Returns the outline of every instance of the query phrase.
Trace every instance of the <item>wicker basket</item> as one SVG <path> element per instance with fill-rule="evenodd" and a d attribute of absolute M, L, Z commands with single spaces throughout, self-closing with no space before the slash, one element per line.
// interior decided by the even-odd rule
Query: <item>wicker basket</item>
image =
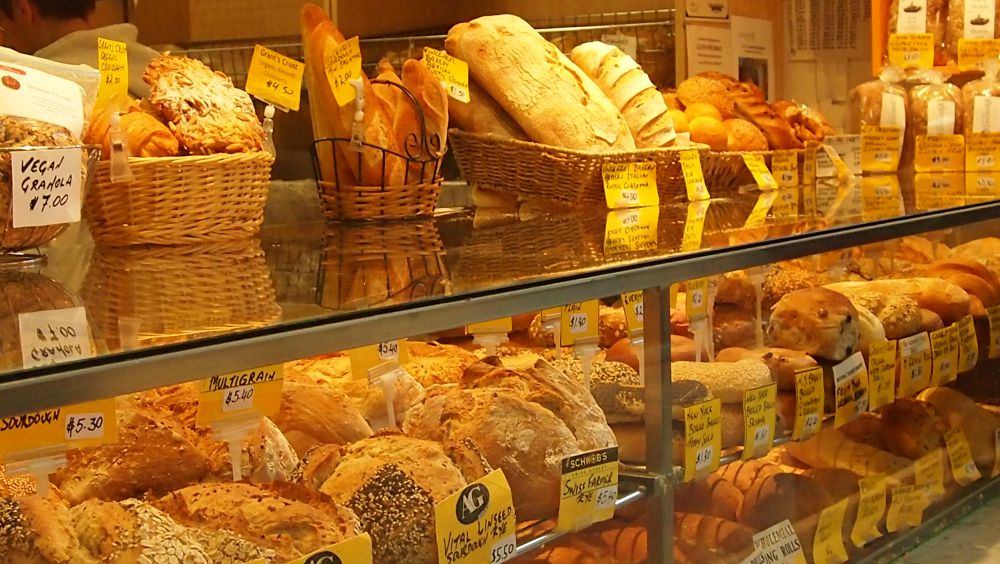
<path fill-rule="evenodd" d="M 433 183 L 411 184 L 400 186 L 352 186 L 324 180 L 319 180 L 320 197 L 326 218 L 333 221 L 347 220 L 400 219 L 432 214 L 435 210 L 441 189 L 441 178 Z"/>
<path fill-rule="evenodd" d="M 451 129 L 449 133 L 450 142 L 464 179 L 469 183 L 487 189 L 512 194 L 524 199 L 541 198 L 577 205 L 604 202 L 602 167 L 606 163 L 641 162 L 655 162 L 657 166 L 657 186 L 663 203 L 685 199 L 685 190 L 679 156 L 682 149 L 704 150 L 702 146 L 694 146 L 660 149 L 643 149 L 634 151 L 610 153 L 594 153 L 574 150 Z"/>
<path fill-rule="evenodd" d="M 747 154 L 758 154 L 763 156 L 766 165 L 771 169 L 773 156 L 777 151 L 741 152 L 725 152 L 707 151 L 702 156 L 702 164 L 705 181 L 712 196 L 717 197 L 732 195 L 739 192 L 741 188 L 748 186 L 756 186 L 756 182 L 751 172 L 747 167 L 743 157 Z M 805 150 L 795 150 L 800 176 L 802 171 L 805 154 Z"/>
<path fill-rule="evenodd" d="M 118 246 L 149 244 L 174 245 L 245 239 L 258 233 L 263 218 L 274 157 L 265 151 L 248 153 L 156 158 L 130 158 L 129 163 L 135 180 L 127 184 L 112 184 L 110 177 L 110 161 L 103 161 L 98 164 L 95 181 L 86 198 L 85 213 L 94 239 L 103 245 Z"/>

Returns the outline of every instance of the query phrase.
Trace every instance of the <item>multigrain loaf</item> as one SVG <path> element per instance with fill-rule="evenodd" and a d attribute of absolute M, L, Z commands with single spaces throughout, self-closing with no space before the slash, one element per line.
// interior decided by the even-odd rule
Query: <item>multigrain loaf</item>
<path fill-rule="evenodd" d="M 348 397 L 344 395 L 331 386 L 288 381 L 283 384 L 281 409 L 274 421 L 300 457 L 304 455 L 313 447 L 324 444 L 346 444 L 371 436 L 372 429 Z"/>
<path fill-rule="evenodd" d="M 553 44 L 547 41 L 525 21 L 513 15 L 497 15 L 481 17 L 455 26 L 449 31 L 445 44 L 448 53 L 468 63 L 471 77 L 491 95 L 518 123 L 534 141 L 550 145 L 595 152 L 635 149 L 635 143 L 620 112 L 594 82 Z"/>
<path fill-rule="evenodd" d="M 74 531 L 69 508 L 62 502 L 50 497 L 29 496 L 20 498 L 0 497 L 0 560 L 10 564 L 50 564 L 78 563 L 86 564 L 99 562 L 81 546 Z"/>
<path fill-rule="evenodd" d="M 899 294 L 910 297 L 922 308 L 929 310 L 939 315 L 945 324 L 950 324 L 969 314 L 970 308 L 970 301 L 968 293 L 960 287 L 950 282 L 935 278 L 911 278 L 902 279 L 844 282 L 839 282 L 824 286 L 837 292 L 872 291 L 887 294 Z"/>

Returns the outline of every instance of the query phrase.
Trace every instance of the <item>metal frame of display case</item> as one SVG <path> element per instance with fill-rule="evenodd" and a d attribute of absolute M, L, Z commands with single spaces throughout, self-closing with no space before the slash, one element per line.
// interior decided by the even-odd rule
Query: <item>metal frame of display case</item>
<path fill-rule="evenodd" d="M 672 552 L 672 490 L 674 471 L 672 463 L 671 418 L 666 415 L 670 388 L 670 337 L 665 321 L 670 316 L 669 287 L 682 281 L 821 253 L 1000 218 L 1000 201 L 996 201 L 831 229 L 738 246 L 682 254 L 543 280 L 512 284 L 508 287 L 432 299 L 410 305 L 394 305 L 372 312 L 356 312 L 339 317 L 297 322 L 187 343 L 133 351 L 8 374 L 0 376 L 0 417 L 119 395 L 212 376 L 221 371 L 242 370 L 450 328 L 552 306 L 644 289 L 647 310 L 659 314 L 647 316 L 644 364 L 647 374 L 663 376 L 646 378 L 647 475 L 639 477 L 640 488 L 623 496 L 621 505 L 648 496 L 661 497 L 663 502 L 650 504 L 653 512 L 648 536 L 650 561 L 665 561 Z M 548 533 L 524 548 L 536 548 L 560 535 Z"/>

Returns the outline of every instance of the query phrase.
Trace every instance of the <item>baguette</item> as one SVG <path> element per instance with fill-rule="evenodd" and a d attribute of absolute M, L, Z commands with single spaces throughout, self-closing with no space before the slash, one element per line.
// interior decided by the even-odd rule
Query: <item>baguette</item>
<path fill-rule="evenodd" d="M 724 550 L 737 553 L 752 547 L 753 543 L 753 530 L 739 523 L 716 517 L 706 515 L 678 512 L 674 513 L 674 534 L 676 538 L 711 548 Z"/>
<path fill-rule="evenodd" d="M 496 101 L 478 85 L 475 81 L 470 79 L 470 103 L 463 103 L 452 100 L 449 104 L 449 113 L 451 120 L 457 124 L 461 129 L 478 134 L 492 134 L 503 138 L 524 141 L 529 140 L 527 135 L 512 117 L 498 105 Z"/>
<path fill-rule="evenodd" d="M 621 114 L 609 99 L 585 73 L 522 19 L 512 15 L 485 16 L 456 26 L 449 31 L 445 44 L 448 53 L 468 62 L 471 75 L 518 123 L 535 142 L 574 149 L 599 152 L 635 149 L 635 143 Z"/>
<path fill-rule="evenodd" d="M 443 155 L 446 148 L 449 118 L 448 111 L 449 102 L 447 93 L 439 80 L 433 76 L 423 61 L 411 59 L 404 62 L 402 80 L 404 86 L 413 94 L 423 113 L 429 158 Z M 404 154 L 418 154 L 420 150 L 420 142 L 421 128 L 410 100 L 403 100 L 403 107 L 397 107 L 397 115 L 412 115 L 412 122 L 398 121 L 394 124 L 397 145 Z M 433 164 L 424 164 L 410 163 L 403 184 L 433 181 L 438 174 L 438 170 L 428 170 Z M 409 112 L 404 112 L 402 108 L 408 108 Z"/>
<path fill-rule="evenodd" d="M 790 442 L 785 445 L 786 450 L 797 459 L 813 467 L 833 467 L 849 470 L 861 476 L 868 476 L 885 473 L 893 483 L 898 483 L 899 479 L 892 476 L 903 472 L 911 464 L 909 460 L 867 445 L 852 441 L 841 431 L 834 429 L 825 429 L 809 440 L 802 442 Z"/>
<path fill-rule="evenodd" d="M 909 279 L 883 280 L 852 282 L 841 282 L 827 285 L 826 288 L 839 292 L 872 291 L 887 294 L 902 294 L 915 300 L 920 307 L 938 314 L 946 325 L 950 324 L 968 315 L 970 310 L 970 298 L 966 291 L 952 283 L 936 278 L 911 278 Z"/>

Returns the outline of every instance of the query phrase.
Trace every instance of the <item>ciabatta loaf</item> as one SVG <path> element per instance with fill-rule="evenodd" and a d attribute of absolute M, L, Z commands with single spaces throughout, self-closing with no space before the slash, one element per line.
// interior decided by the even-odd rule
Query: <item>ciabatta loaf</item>
<path fill-rule="evenodd" d="M 497 135 L 504 138 L 527 141 L 528 136 L 512 117 L 484 90 L 474 80 L 470 80 L 470 103 L 464 103 L 452 100 L 449 104 L 449 113 L 451 120 L 464 130 L 472 133 Z"/>
<path fill-rule="evenodd" d="M 478 18 L 470 22 L 456 25 L 449 31 L 445 45 L 448 53 L 468 63 L 471 75 L 518 123 L 534 142 L 580 150 L 600 152 L 635 149 L 635 144 L 627 126 L 619 111 L 601 90 L 581 69 L 523 20 L 513 15 L 496 15 Z"/>
<path fill-rule="evenodd" d="M 638 147 L 643 148 L 667 147 L 673 144 L 676 138 L 672 121 L 663 97 L 637 62 L 617 47 L 598 41 L 581 44 L 572 50 L 571 59 L 594 80 L 604 93 L 608 95 L 622 113 Z"/>

